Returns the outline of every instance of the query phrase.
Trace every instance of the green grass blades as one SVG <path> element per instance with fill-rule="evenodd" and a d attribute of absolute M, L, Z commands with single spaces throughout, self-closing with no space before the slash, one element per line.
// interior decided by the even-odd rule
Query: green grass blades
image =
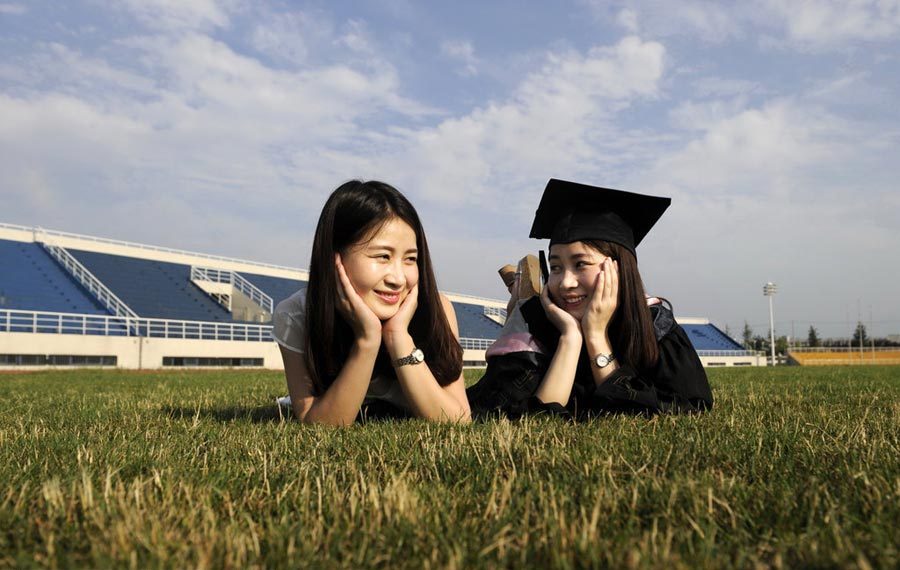
<path fill-rule="evenodd" d="M 259 371 L 180 371 L 176 372 L 64 371 L 0 374 L 0 567 L 313 567 L 317 568 L 678 567 L 897 567 L 900 513 L 900 367 L 710 369 L 716 408 L 706 416 L 645 418 L 613 417 L 575 424 L 543 417 L 452 426 L 413 421 L 371 422 L 341 430 L 282 420 L 272 400 L 285 393 L 282 373 Z"/>

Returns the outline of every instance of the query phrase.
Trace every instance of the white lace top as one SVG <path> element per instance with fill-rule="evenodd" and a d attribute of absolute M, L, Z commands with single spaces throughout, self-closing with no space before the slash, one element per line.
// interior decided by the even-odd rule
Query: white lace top
<path fill-rule="evenodd" d="M 277 304 L 273 316 L 273 337 L 277 343 L 286 349 L 301 354 L 306 353 L 306 330 L 305 317 L 306 289 L 301 289 Z M 386 401 L 407 410 L 408 406 L 399 382 L 394 376 L 377 375 L 372 378 L 363 404 L 368 404 L 378 400 Z"/>

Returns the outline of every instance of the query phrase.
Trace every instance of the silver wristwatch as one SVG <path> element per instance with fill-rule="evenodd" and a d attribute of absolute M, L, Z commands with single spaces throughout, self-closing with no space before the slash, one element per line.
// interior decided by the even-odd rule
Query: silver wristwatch
<path fill-rule="evenodd" d="M 424 362 L 425 358 L 423 351 L 421 349 L 415 348 L 410 355 L 396 360 L 394 362 L 394 367 L 400 367 L 406 365 L 415 365 Z"/>
<path fill-rule="evenodd" d="M 615 356 L 611 353 L 607 355 L 600 354 L 595 357 L 594 360 L 595 365 L 599 368 L 604 368 L 610 364 L 615 360 Z"/>

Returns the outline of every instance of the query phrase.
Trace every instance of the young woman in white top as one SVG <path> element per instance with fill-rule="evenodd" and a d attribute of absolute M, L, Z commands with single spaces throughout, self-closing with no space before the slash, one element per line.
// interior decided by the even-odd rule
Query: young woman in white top
<path fill-rule="evenodd" d="M 348 425 L 372 408 L 438 421 L 466 422 L 472 419 L 462 377 L 462 350 L 459 343 L 457 320 L 451 303 L 439 293 L 422 225 L 413 206 L 398 190 L 383 182 L 350 181 L 337 188 L 328 199 L 319 218 L 312 250 L 308 287 L 278 304 L 273 317 L 275 337 L 281 348 L 293 413 L 301 422 Z"/>

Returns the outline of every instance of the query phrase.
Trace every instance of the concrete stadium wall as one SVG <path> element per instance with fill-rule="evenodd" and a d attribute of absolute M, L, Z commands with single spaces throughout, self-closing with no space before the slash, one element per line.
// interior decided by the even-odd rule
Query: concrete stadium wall
<path fill-rule="evenodd" d="M 64 334 L 0 333 L 0 354 L 27 355 L 117 356 L 117 368 L 130 369 L 163 369 L 163 357 L 238 358 L 263 358 L 263 368 L 283 371 L 283 362 L 277 343 L 271 342 L 224 341 L 107 336 L 91 336 Z M 485 350 L 464 350 L 464 360 L 468 362 L 484 362 Z M 34 370 L 57 367 L 48 365 L 25 365 L 17 366 L 0 364 L 0 369 Z M 168 366 L 164 368 L 183 368 Z"/>
<path fill-rule="evenodd" d="M 703 366 L 708 368 L 717 367 L 746 366 L 766 366 L 766 356 L 753 355 L 749 356 L 699 356 Z"/>
<path fill-rule="evenodd" d="M 117 368 L 134 369 L 163 369 L 163 357 L 240 358 L 263 358 L 263 368 L 284 369 L 278 345 L 274 342 L 225 341 L 175 339 L 136 337 L 92 336 L 61 334 L 0 333 L 0 354 L 35 355 L 110 356 L 117 356 Z M 5 369 L 31 369 L 48 368 L 52 366 L 0 366 Z"/>

